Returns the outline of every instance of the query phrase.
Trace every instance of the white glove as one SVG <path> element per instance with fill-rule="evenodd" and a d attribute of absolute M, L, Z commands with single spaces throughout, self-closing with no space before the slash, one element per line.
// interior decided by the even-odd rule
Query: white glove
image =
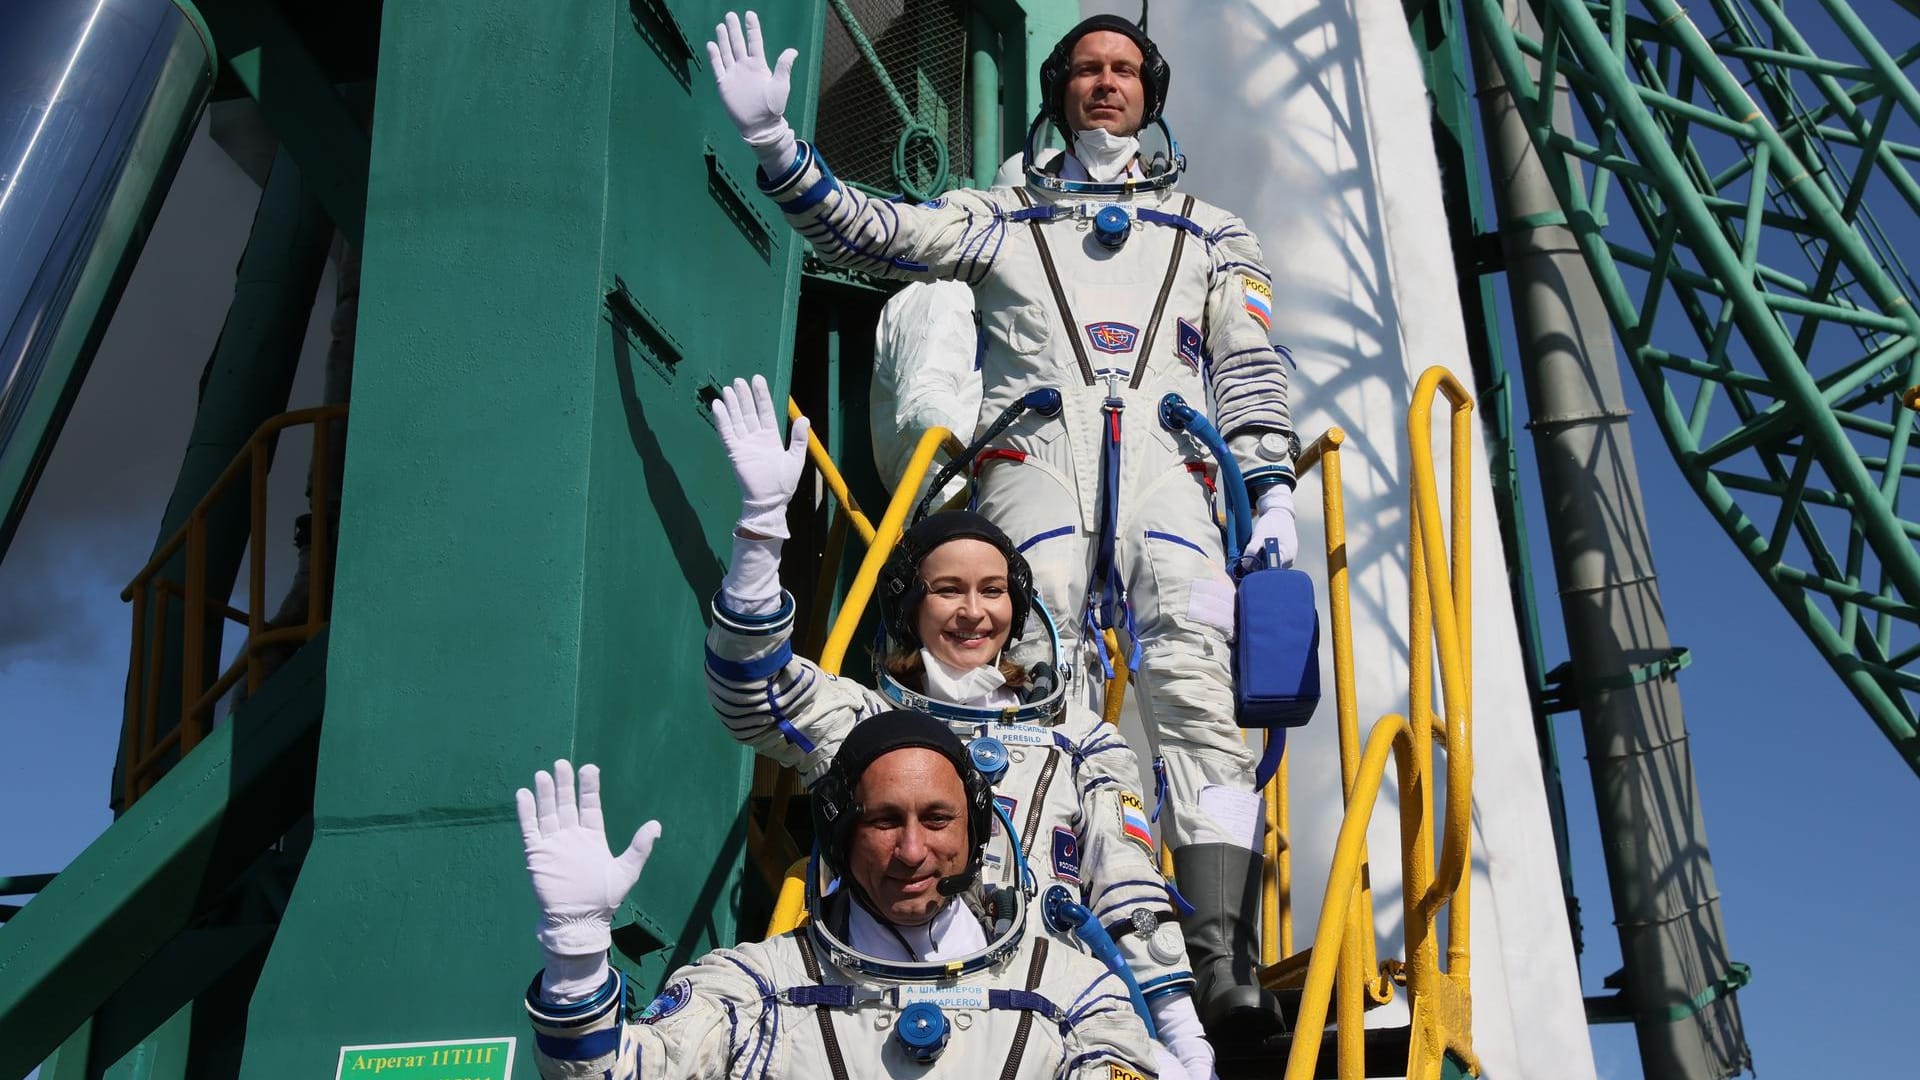
<path fill-rule="evenodd" d="M 548 956 L 565 959 L 603 955 L 610 946 L 612 916 L 636 882 L 662 830 L 657 820 L 641 825 L 625 852 L 616 856 L 608 848 L 600 799 L 599 769 L 591 764 L 580 767 L 577 803 L 572 765 L 564 759 L 555 762 L 553 773 L 536 772 L 534 792 L 519 788 L 516 800 L 530 878 L 541 916 L 536 936 Z"/>
<path fill-rule="evenodd" d="M 1260 557 L 1264 551 L 1266 539 L 1271 538 L 1278 540 L 1280 566 L 1292 567 L 1298 551 L 1293 490 L 1285 484 L 1274 484 L 1262 493 L 1257 504 L 1257 513 L 1253 526 L 1251 539 L 1243 554 Z"/>
<path fill-rule="evenodd" d="M 746 380 L 735 379 L 712 404 L 715 424 L 736 475 L 742 498 L 742 508 L 736 530 L 764 538 L 788 538 L 785 511 L 797 488 L 806 459 L 810 423 L 804 416 L 793 422 L 786 445 L 781 444 L 777 417 L 765 378 L 755 374 L 750 390 Z"/>
<path fill-rule="evenodd" d="M 1173 993 L 1155 999 L 1149 1003 L 1159 1041 L 1180 1064 L 1191 1080 L 1215 1080 L 1215 1053 L 1207 1040 L 1191 996 L 1184 993 Z"/>
<path fill-rule="evenodd" d="M 740 17 L 729 11 L 723 23 L 716 26 L 716 40 L 705 43 L 723 106 L 744 140 L 753 148 L 763 170 L 772 178 L 785 171 L 798 153 L 794 134 L 783 115 L 790 92 L 790 73 L 798 51 L 785 49 L 772 69 L 768 67 L 757 13 L 747 11 L 743 36 Z"/>

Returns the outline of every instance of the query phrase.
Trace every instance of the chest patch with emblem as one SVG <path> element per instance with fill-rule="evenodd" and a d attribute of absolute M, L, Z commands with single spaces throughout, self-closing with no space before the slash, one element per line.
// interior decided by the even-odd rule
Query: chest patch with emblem
<path fill-rule="evenodd" d="M 995 795 L 994 800 L 999 809 L 1004 812 L 1005 818 L 1010 821 L 1014 819 L 1019 805 L 1017 798 L 1005 795 Z M 993 818 L 992 833 L 996 838 L 1002 833 L 1001 816 L 997 814 Z"/>
<path fill-rule="evenodd" d="M 642 1024 L 653 1024 L 676 1013 L 686 1006 L 691 999 L 692 989 L 689 979 L 681 979 L 667 986 L 636 1018 Z"/>
<path fill-rule="evenodd" d="M 1177 334 L 1176 341 L 1177 355 L 1191 368 L 1197 372 L 1201 366 L 1202 346 L 1202 334 L 1195 324 L 1184 318 L 1178 318 L 1177 323 Z"/>
<path fill-rule="evenodd" d="M 1077 838 L 1071 829 L 1063 826 L 1054 826 L 1052 840 L 1052 864 L 1055 877 L 1077 885 L 1081 883 L 1080 856 Z"/>
<path fill-rule="evenodd" d="M 1135 348 L 1139 334 L 1138 328 L 1122 322 L 1107 321 L 1087 324 L 1086 329 L 1090 344 L 1098 351 L 1110 354 L 1122 354 L 1130 352 Z"/>

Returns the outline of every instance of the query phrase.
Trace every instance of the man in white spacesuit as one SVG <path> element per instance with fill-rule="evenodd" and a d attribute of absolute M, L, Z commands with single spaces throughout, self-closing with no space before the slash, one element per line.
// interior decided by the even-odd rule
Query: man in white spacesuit
<path fill-rule="evenodd" d="M 608 850 L 596 767 L 582 766 L 576 798 L 573 770 L 564 759 L 516 795 L 528 866 L 541 915 L 537 933 L 547 964 L 527 992 L 538 1069 L 544 1077 L 856 1080 L 894 1076 L 1092 1080 L 1185 1076 L 1177 1061 L 1155 1051 L 1120 979 L 1096 961 L 1027 931 L 1028 897 L 1021 889 L 984 889 L 978 880 L 994 814 L 991 790 L 947 726 L 927 715 L 903 710 L 874 716 L 848 737 L 812 800 L 821 860 L 839 886 L 821 897 L 819 866 L 809 877 L 807 925 L 769 940 L 716 951 L 671 974 L 663 991 L 644 1010 L 629 1016 L 624 976 L 607 964 L 612 915 L 637 880 L 661 831 L 657 821 L 643 824 L 625 853 Z"/>
<path fill-rule="evenodd" d="M 1248 550 L 1265 550 L 1271 540 L 1287 564 L 1294 553 L 1292 445 L 1285 363 L 1267 339 L 1272 287 L 1257 242 L 1238 217 L 1173 190 L 1183 162 L 1169 136 L 1169 152 L 1144 161 L 1138 134 L 1160 116 L 1169 68 L 1144 33 L 1123 18 L 1096 15 L 1069 32 L 1041 66 L 1043 110 L 1029 136 L 1029 167 L 1023 188 L 955 191 L 920 206 L 884 202 L 838 182 L 813 147 L 797 140 L 784 118 L 793 50 L 769 68 L 755 15 L 729 15 L 708 47 L 723 105 L 760 162 L 762 188 L 826 262 L 908 280 L 958 279 L 972 287 L 984 326 L 982 423 L 1044 386 L 1059 389 L 1064 406 L 1056 416 L 1028 411 L 996 440 L 981 476 L 977 507 L 1011 535 L 1032 564 L 1038 586 L 1076 645 L 1096 656 L 1073 675 L 1090 682 L 1115 663 L 1131 663 L 1160 748 L 1169 841 L 1179 887 L 1195 911 L 1183 924 L 1200 989 L 1200 1015 L 1211 1033 L 1237 1035 L 1277 1027 L 1278 1015 L 1256 984 L 1261 825 L 1253 755 L 1234 723 L 1230 661 L 1235 606 L 1200 447 L 1157 422 L 1162 397 L 1173 392 L 1207 413 L 1229 446 L 1258 513 Z M 1049 120 L 1070 139 L 1068 152 L 1044 169 L 1030 162 L 1039 128 Z M 1109 627 L 1130 642 L 1126 656 L 1108 656 L 1100 641 Z"/>

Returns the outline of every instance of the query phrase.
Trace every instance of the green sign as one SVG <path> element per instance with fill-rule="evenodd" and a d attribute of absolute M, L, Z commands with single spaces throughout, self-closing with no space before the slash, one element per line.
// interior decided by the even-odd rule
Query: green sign
<path fill-rule="evenodd" d="M 342 1046 L 335 1080 L 363 1080 L 379 1076 L 383 1080 L 507 1080 L 511 1073 L 515 1042 L 514 1037 L 348 1046 Z"/>

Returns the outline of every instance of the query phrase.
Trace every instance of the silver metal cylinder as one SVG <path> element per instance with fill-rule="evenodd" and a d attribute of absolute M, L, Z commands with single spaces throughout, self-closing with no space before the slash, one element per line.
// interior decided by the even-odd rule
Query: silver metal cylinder
<path fill-rule="evenodd" d="M 0 509 L 0 556 L 10 539 L 170 183 L 214 80 L 214 52 L 203 26 L 184 0 L 15 0 L 0 38 Z"/>

